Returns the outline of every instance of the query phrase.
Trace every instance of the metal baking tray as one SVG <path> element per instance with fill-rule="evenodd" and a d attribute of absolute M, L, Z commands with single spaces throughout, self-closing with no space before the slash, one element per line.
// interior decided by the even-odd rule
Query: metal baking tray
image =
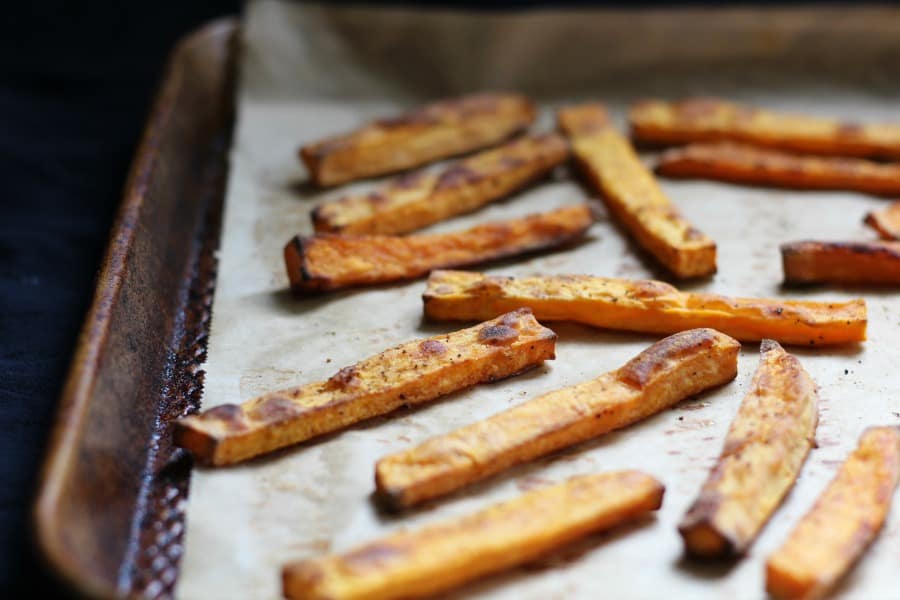
<path fill-rule="evenodd" d="M 737 382 L 629 429 L 521 469 L 399 519 L 380 516 L 370 505 L 371 465 L 377 457 L 492 413 L 537 393 L 586 379 L 619 365 L 655 339 L 559 324 L 559 360 L 531 374 L 475 390 L 231 469 L 195 471 L 189 500 L 190 460 L 170 447 L 169 423 L 197 407 L 202 392 L 204 406 L 240 400 L 266 389 L 314 380 L 395 343 L 457 327 L 420 322 L 422 281 L 303 300 L 288 294 L 279 252 L 289 235 L 308 230 L 307 209 L 335 193 L 311 190 L 294 153 L 298 144 L 432 98 L 480 89 L 514 89 L 536 97 L 543 113 L 539 129 L 551 126 L 552 110 L 563 103 L 595 98 L 609 102 L 621 124 L 626 104 L 640 97 L 716 94 L 775 107 L 870 120 L 900 120 L 900 10 L 891 8 L 667 9 L 492 12 L 297 4 L 270 0 L 252 3 L 246 10 L 241 56 L 235 54 L 236 23 L 217 23 L 179 46 L 141 146 L 62 403 L 36 511 L 38 540 L 51 565 L 80 592 L 89 596 L 276 597 L 281 562 L 350 546 L 383 531 L 458 514 L 570 474 L 622 467 L 645 468 L 668 484 L 666 504 L 656 519 L 620 535 L 604 536 L 532 567 L 462 589 L 459 597 L 655 597 L 664 586 L 673 597 L 761 597 L 761 561 L 806 509 L 867 424 L 899 422 L 900 379 L 890 374 L 900 306 L 892 293 L 873 290 L 781 290 L 777 242 L 804 237 L 858 238 L 869 234 L 857 221 L 882 201 L 844 193 L 797 193 L 702 182 L 663 182 L 676 204 L 720 245 L 720 272 L 714 279 L 681 287 L 744 295 L 837 298 L 865 295 L 870 304 L 870 341 L 862 346 L 827 351 L 795 350 L 823 389 L 819 441 L 795 490 L 744 562 L 735 567 L 702 568 L 681 561 L 673 526 L 706 475 L 756 362 L 756 347 L 745 344 Z M 593 228 L 590 241 L 571 250 L 487 267 L 493 273 L 586 271 L 609 276 L 666 277 L 605 218 Z M 897 510 L 870 554 L 839 591 L 841 598 L 889 596 L 896 587 L 889 557 L 900 536 Z M 445 230 L 582 198 L 588 194 L 569 179 L 557 179 L 479 213 L 436 227 Z M 204 364 L 226 176 L 229 180 L 209 359 Z M 231 144 L 233 61 L 241 60 L 237 134 Z M 186 559 L 181 561 L 187 511 Z"/>
<path fill-rule="evenodd" d="M 171 421 L 198 407 L 216 266 L 215 258 L 232 126 L 236 20 L 214 21 L 181 41 L 173 52 L 133 162 L 98 278 L 93 300 L 80 336 L 51 435 L 34 511 L 36 541 L 47 564 L 77 596 L 102 598 L 133 596 L 152 598 L 171 597 L 181 552 L 184 507 L 191 461 L 171 445 Z"/>

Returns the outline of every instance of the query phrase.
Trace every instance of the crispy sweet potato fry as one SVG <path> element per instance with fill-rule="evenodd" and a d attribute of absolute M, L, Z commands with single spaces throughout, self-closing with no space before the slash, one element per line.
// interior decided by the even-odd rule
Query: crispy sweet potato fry
<path fill-rule="evenodd" d="M 694 143 L 684 147 L 670 149 L 662 154 L 656 168 L 656 172 L 669 177 L 704 178 L 743 183 L 800 189 L 848 190 L 877 195 L 900 194 L 900 163 L 885 164 L 862 159 L 801 155 L 729 142 Z"/>
<path fill-rule="evenodd" d="M 306 165 L 312 180 L 319 186 L 330 186 L 362 178 L 386 174 L 419 166 L 438 160 L 493 145 L 528 127 L 535 120 L 536 112 L 533 103 L 525 97 L 515 94 L 484 93 L 432 103 L 393 118 L 379 120 L 355 131 L 303 146 L 300 151 L 300 157 Z"/>
<path fill-rule="evenodd" d="M 894 202 L 884 209 L 871 212 L 866 216 L 865 223 L 877 231 L 882 239 L 891 240 L 900 240 L 900 202 Z"/>
<path fill-rule="evenodd" d="M 473 211 L 493 201 L 508 195 L 536 179 L 545 175 L 569 157 L 567 142 L 556 133 L 537 136 L 525 136 L 497 148 L 485 151 L 453 164 L 439 172 L 419 171 L 397 178 L 378 190 L 365 195 L 349 196 L 318 205 L 311 213 L 316 232 L 354 234 L 400 234 L 410 232 L 457 215 Z"/>
<path fill-rule="evenodd" d="M 445 494 L 519 464 L 637 422 L 704 390 L 727 383 L 736 376 L 740 343 L 712 329 L 696 329 L 679 333 L 657 342 L 620 368 L 589 381 L 549 393 L 451 433 L 433 438 L 414 448 L 381 459 L 376 466 L 377 495 L 389 507 L 402 508 Z"/>
<path fill-rule="evenodd" d="M 602 196 L 610 211 L 645 250 L 651 254 L 666 268 L 680 278 L 704 277 L 716 272 L 716 245 L 711 239 L 694 227 L 682 217 L 662 191 L 651 173 L 643 164 L 627 140 L 608 123 L 605 108 L 598 104 L 586 104 L 562 109 L 559 114 L 559 127 L 570 138 L 576 162 L 591 184 Z"/>
<path fill-rule="evenodd" d="M 339 371 L 328 380 L 268 393 L 240 405 L 224 404 L 197 415 L 178 419 L 175 429 L 175 443 L 191 451 L 198 461 L 214 465 L 230 464 L 331 432 L 375 416 L 389 413 L 401 406 L 419 404 L 476 384 L 508 377 L 554 358 L 556 335 L 536 321 L 529 310 L 510 313 L 468 329 L 399 345 Z"/>
<path fill-rule="evenodd" d="M 659 144 L 678 144 L 692 142 L 733 141 L 803 153 L 826 155 L 872 157 L 900 157 L 900 125 L 874 124 L 867 125 L 824 118 L 780 113 L 729 102 L 713 98 L 691 98 L 678 102 L 648 100 L 634 104 L 629 114 L 633 138 L 640 142 Z"/>
<path fill-rule="evenodd" d="M 434 269 L 450 266 L 466 266 L 533 251 L 559 246 L 581 237 L 593 223 L 593 216 L 587 204 L 569 206 L 521 218 L 484 224 L 462 231 L 448 233 L 401 236 L 342 236 L 328 235 L 306 238 L 296 237 L 285 247 L 284 254 L 287 271 L 292 287 L 299 291 L 321 291 L 418 278 Z"/>
<path fill-rule="evenodd" d="M 836 476 L 811 509 L 799 522 L 783 545 L 769 557 L 766 566 L 766 589 L 772 597 L 788 600 L 812 600 L 824 596 L 858 559 L 882 528 L 890 508 L 891 500 L 900 478 L 900 427 L 873 427 L 864 432 L 857 448 L 844 462 Z"/>
<path fill-rule="evenodd" d="M 567 320 L 610 329 L 668 334 L 695 327 L 712 327 L 743 341 L 758 341 L 764 338 L 771 338 L 783 343 L 809 345 L 831 345 L 866 340 L 867 314 L 865 300 L 859 299 L 843 302 L 822 302 L 794 300 L 734 298 L 710 294 L 682 292 L 667 283 L 649 280 L 612 279 L 581 275 L 512 278 L 457 271 L 434 271 L 430 277 L 423 297 L 425 316 L 435 320 L 483 320 L 523 306 L 530 307 L 541 321 Z"/>
<path fill-rule="evenodd" d="M 697 498 L 680 523 L 679 530 L 684 540 L 686 552 L 693 556 L 707 558 L 742 554 L 750 545 L 794 483 L 813 443 L 818 418 L 816 385 L 795 357 L 787 353 L 773 340 L 763 340 L 761 344 L 761 358 L 751 386 L 728 432 L 722 452 Z"/>
<path fill-rule="evenodd" d="M 783 244 L 781 248 L 783 263 L 784 279 L 785 283 L 820 283 L 894 285 L 900 284 L 900 243 L 887 241 L 871 242 L 844 242 L 803 241 Z"/>
<path fill-rule="evenodd" d="M 413 531 L 404 531 L 359 547 L 344 554 L 306 560 L 288 565 L 283 569 L 283 593 L 288 598 L 322 600 L 384 599 L 425 597 L 486 575 L 525 563 L 583 537 L 641 517 L 661 506 L 664 488 L 659 481 L 638 471 L 621 471 L 573 477 L 560 484 L 532 491 L 510 501 L 494 505 L 476 513 Z"/>

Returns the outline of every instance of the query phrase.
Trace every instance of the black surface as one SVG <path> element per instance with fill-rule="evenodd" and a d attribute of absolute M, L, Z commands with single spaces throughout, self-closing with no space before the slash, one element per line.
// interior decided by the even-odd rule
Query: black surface
<path fill-rule="evenodd" d="M 213 17 L 237 13 L 240 3 L 233 1 L 194 0 L 141 6 L 135 3 L 77 2 L 43 2 L 4 8 L 0 30 L 0 239 L 0 563 L 0 592 L 19 592 L 24 597 L 59 597 L 60 591 L 40 567 L 31 542 L 30 505 L 34 495 L 35 478 L 76 338 L 91 297 L 96 275 L 127 171 L 169 50 L 179 37 Z"/>

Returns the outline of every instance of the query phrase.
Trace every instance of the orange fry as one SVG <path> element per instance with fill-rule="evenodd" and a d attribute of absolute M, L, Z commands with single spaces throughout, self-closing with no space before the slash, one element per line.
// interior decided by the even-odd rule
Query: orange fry
<path fill-rule="evenodd" d="M 797 358 L 785 352 L 779 344 L 771 340 L 762 340 L 760 348 L 760 362 L 751 384 L 728 431 L 720 456 L 703 485 L 699 494 L 679 524 L 679 532 L 683 537 L 686 553 L 697 558 L 720 558 L 744 553 L 776 510 L 796 479 L 813 444 L 818 421 L 818 401 L 816 385 Z"/>
<path fill-rule="evenodd" d="M 548 393 L 446 434 L 434 437 L 415 447 L 380 459 L 376 465 L 377 497 L 388 507 L 401 509 L 444 495 L 518 465 L 638 422 L 666 409 L 691 396 L 731 381 L 736 375 L 740 343 L 713 329 L 695 329 L 678 333 L 653 344 L 621 367 L 584 382 Z"/>
<path fill-rule="evenodd" d="M 536 321 L 529 310 L 510 312 L 497 319 L 448 334 L 410 341 L 341 369 L 327 380 L 269 392 L 241 404 L 222 404 L 195 415 L 184 416 L 175 422 L 175 445 L 188 449 L 198 462 L 219 466 L 238 462 L 335 431 L 376 416 L 388 414 L 400 407 L 420 404 L 483 382 L 493 381 L 514 375 L 554 358 L 556 335 Z"/>
<path fill-rule="evenodd" d="M 593 216 L 587 204 L 569 206 L 520 218 L 483 224 L 467 230 L 447 233 L 400 236 L 351 236 L 326 235 L 307 238 L 295 237 L 285 248 L 284 252 L 287 271 L 292 287 L 300 291 L 320 291 L 390 282 L 420 277 L 435 269 L 450 266 L 465 266 L 562 245 L 581 237 L 593 223 Z"/>
<path fill-rule="evenodd" d="M 785 283 L 821 283 L 852 284 L 900 285 L 900 242 L 881 241 L 877 242 L 842 242 L 800 241 L 781 245 Z"/>
<path fill-rule="evenodd" d="M 393 118 L 378 120 L 358 130 L 303 146 L 300 151 L 300 157 L 307 167 L 312 181 L 318 186 L 330 186 L 358 179 L 397 172 L 493 145 L 528 127 L 535 120 L 535 109 L 531 101 L 521 95 L 511 94 L 483 93 L 432 103 Z"/>
<path fill-rule="evenodd" d="M 653 175 L 644 165 L 628 141 L 609 124 L 605 108 L 599 104 L 586 104 L 562 109 L 558 115 L 559 127 L 570 139 L 575 160 L 591 184 L 602 196 L 609 210 L 638 243 L 678 278 L 687 278 L 709 276 L 716 272 L 716 245 L 712 240 L 685 220 L 661 190 Z"/>
<path fill-rule="evenodd" d="M 655 144 L 678 144 L 692 142 L 733 141 L 803 153 L 827 155 L 900 158 L 900 125 L 888 124 L 862 124 L 825 118 L 781 113 L 711 98 L 691 98 L 676 102 L 653 100 L 642 101 L 631 106 L 630 121 L 633 136 L 637 141 Z"/>
<path fill-rule="evenodd" d="M 556 133 L 537 136 L 525 136 L 498 147 L 473 155 L 438 172 L 417 171 L 397 178 L 373 192 L 364 195 L 348 196 L 321 204 L 312 211 L 312 218 L 316 232 L 352 234 L 400 234 L 410 232 L 457 215 L 471 212 L 491 202 L 511 194 L 546 174 L 569 157 L 567 142 Z"/>
<path fill-rule="evenodd" d="M 491 506 L 476 513 L 411 531 L 402 531 L 358 547 L 343 554 L 309 559 L 286 565 L 282 571 L 283 593 L 287 598 L 310 600 L 356 600 L 434 597 L 436 593 L 456 587 L 466 582 L 525 563 L 583 537 L 641 517 L 660 508 L 664 493 L 664 486 L 652 477 L 637 471 L 619 471 L 573 477 L 560 484 L 528 492 L 512 500 Z"/>
<path fill-rule="evenodd" d="M 742 341 L 756 341 L 769 337 L 786 344 L 827 345 L 862 341 L 866 339 L 867 313 L 865 300 L 861 298 L 841 302 L 729 297 L 705 293 L 683 292 L 666 283 L 657 281 L 613 279 L 581 275 L 565 275 L 512 278 L 471 272 L 439 270 L 431 273 L 423 299 L 425 316 L 434 320 L 483 320 L 522 307 L 530 307 L 541 321 L 568 320 L 606 329 L 670 334 L 697 327 L 712 327 Z"/>
<path fill-rule="evenodd" d="M 657 172 L 668 177 L 703 178 L 742 183 L 802 189 L 848 190 L 877 195 L 900 194 L 900 163 L 884 164 L 862 159 L 800 155 L 729 142 L 699 143 L 669 150 L 662 154 L 656 168 Z"/>
<path fill-rule="evenodd" d="M 900 427 L 871 427 L 864 432 L 855 451 L 845 460 L 837 474 L 809 512 L 801 519 L 783 545 L 769 557 L 766 566 L 766 589 L 773 597 L 788 600 L 813 600 L 826 594 L 852 566 L 882 529 L 890 508 L 892 497 L 900 479 Z"/>

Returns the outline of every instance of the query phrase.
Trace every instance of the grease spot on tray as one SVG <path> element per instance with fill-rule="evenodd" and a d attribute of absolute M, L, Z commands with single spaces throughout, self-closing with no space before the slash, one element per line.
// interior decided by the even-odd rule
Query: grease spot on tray
<path fill-rule="evenodd" d="M 675 427 L 665 431 L 665 435 L 672 435 L 680 432 L 701 430 L 708 427 L 715 425 L 715 421 L 708 419 L 691 419 L 682 417 L 678 417 L 677 423 Z"/>
<path fill-rule="evenodd" d="M 517 480 L 516 485 L 519 490 L 526 492 L 554 484 L 554 482 L 548 479 L 535 475 L 528 475 Z"/>
<path fill-rule="evenodd" d="M 239 387 L 242 399 L 247 399 L 261 395 L 267 392 L 289 387 L 302 383 L 302 372 L 297 370 L 269 368 L 260 368 L 258 369 L 247 369 L 240 378 Z"/>

